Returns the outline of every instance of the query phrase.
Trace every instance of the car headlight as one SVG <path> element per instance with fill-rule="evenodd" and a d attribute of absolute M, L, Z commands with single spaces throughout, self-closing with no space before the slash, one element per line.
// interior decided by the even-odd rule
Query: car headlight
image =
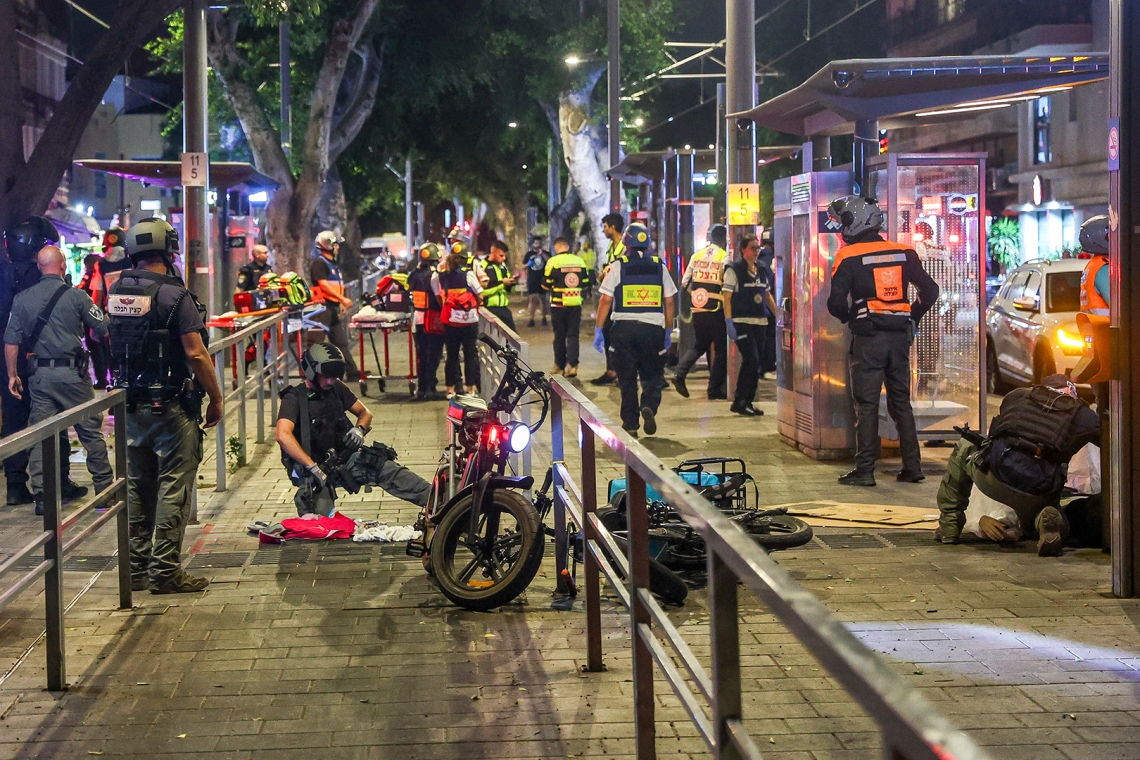
<path fill-rule="evenodd" d="M 1072 326 L 1070 329 L 1060 328 L 1056 329 L 1056 339 L 1058 346 L 1063 349 L 1079 349 L 1083 350 L 1085 343 L 1083 338 L 1078 332 L 1074 332 Z"/>
<path fill-rule="evenodd" d="M 525 423 L 515 421 L 507 424 L 507 438 L 508 448 L 515 453 L 521 453 L 529 444 L 531 437 L 531 432 Z"/>

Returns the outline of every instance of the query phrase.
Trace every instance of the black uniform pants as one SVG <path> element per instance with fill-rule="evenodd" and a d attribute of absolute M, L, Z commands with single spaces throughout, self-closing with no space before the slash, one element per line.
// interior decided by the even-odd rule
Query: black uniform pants
<path fill-rule="evenodd" d="M 582 309 L 580 305 L 570 307 L 552 307 L 551 318 L 554 336 L 553 341 L 554 364 L 560 368 L 568 366 L 577 367 L 579 362 L 579 350 L 581 315 Z"/>
<path fill-rule="evenodd" d="M 8 377 L 6 369 L 0 361 L 0 426 L 0 437 L 6 437 L 27 428 L 31 412 L 30 383 L 30 378 L 26 377 L 21 378 L 25 391 L 19 400 L 8 391 Z M 3 460 L 3 465 L 8 488 L 27 484 L 29 480 L 27 469 L 29 461 L 29 450 L 24 450 Z M 69 480 L 69 468 L 70 446 L 66 430 L 59 435 L 61 482 Z"/>
<path fill-rule="evenodd" d="M 680 378 L 686 376 L 698 359 L 707 352 L 710 373 L 707 394 L 710 399 L 727 398 L 727 335 L 723 311 L 715 312 L 694 312 L 692 318 L 694 333 L 694 343 L 686 352 L 675 372 Z"/>
<path fill-rule="evenodd" d="M 773 317 L 769 317 L 769 324 L 763 328 L 765 337 L 761 351 L 761 360 L 760 371 L 763 373 L 776 372 L 777 368 L 776 341 L 776 321 Z"/>
<path fill-rule="evenodd" d="M 345 379 L 349 381 L 359 380 L 359 367 L 353 358 L 353 353 L 349 342 L 347 330 L 347 320 L 339 305 L 331 301 L 324 301 L 325 311 L 317 315 L 316 319 L 328 328 L 328 340 L 336 346 L 345 356 L 346 364 Z"/>
<path fill-rule="evenodd" d="M 738 337 L 736 344 L 741 360 L 735 390 L 734 401 L 738 404 L 749 404 L 754 400 L 760 373 L 761 359 L 766 341 L 766 326 L 741 323 L 735 323 Z"/>
<path fill-rule="evenodd" d="M 850 385 L 856 412 L 856 469 L 862 472 L 872 472 L 880 452 L 879 421 L 880 394 L 885 383 L 888 412 L 895 423 L 900 435 L 900 447 L 904 471 L 921 471 L 920 450 L 910 397 L 910 352 L 911 338 L 909 332 L 878 332 L 868 336 L 853 335 L 850 352 Z"/>
<path fill-rule="evenodd" d="M 615 371 L 613 364 L 612 355 L 609 350 L 611 339 L 613 323 L 612 317 L 607 316 L 602 329 L 603 338 L 605 350 L 606 368 L 607 372 Z"/>
<path fill-rule="evenodd" d="M 640 408 L 647 407 L 656 413 L 659 407 L 665 385 L 664 372 L 666 352 L 664 347 L 665 331 L 663 327 L 639 322 L 622 320 L 613 322 L 608 352 L 617 375 L 621 396 L 621 409 L 620 413 L 623 429 L 636 431 L 640 426 Z M 638 378 L 642 386 L 640 400 L 638 396 Z"/>
<path fill-rule="evenodd" d="M 447 386 L 460 390 L 465 376 L 467 386 L 478 386 L 480 377 L 477 343 L 479 334 L 479 326 L 474 324 L 461 326 L 445 326 L 444 341 L 447 352 L 445 368 L 445 381 Z M 461 374 L 459 353 L 462 348 L 463 354 L 463 370 Z"/>
<path fill-rule="evenodd" d="M 444 341 L 444 335 L 426 333 L 419 325 L 414 335 L 417 364 L 417 392 L 421 394 L 435 390 L 438 382 L 437 377 L 437 371 L 443 355 Z"/>
<path fill-rule="evenodd" d="M 95 381 L 95 387 L 101 389 L 109 386 L 110 382 L 111 362 L 108 341 L 97 336 L 90 330 L 86 330 L 85 341 L 89 353 Z"/>
<path fill-rule="evenodd" d="M 516 329 L 511 310 L 509 306 L 488 306 L 488 310 L 492 313 L 510 329 L 515 332 Z"/>

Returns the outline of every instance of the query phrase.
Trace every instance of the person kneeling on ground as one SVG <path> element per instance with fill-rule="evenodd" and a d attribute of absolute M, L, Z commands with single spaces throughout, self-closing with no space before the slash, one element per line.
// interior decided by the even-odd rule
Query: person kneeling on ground
<path fill-rule="evenodd" d="M 282 450 L 282 459 L 291 481 L 299 489 L 294 499 L 299 515 L 309 514 L 332 515 L 335 510 L 335 487 L 341 486 L 354 493 L 362 486 L 377 485 L 392 495 L 419 506 L 426 505 L 431 484 L 395 461 L 397 452 L 382 444 L 362 447 L 374 416 L 340 380 L 345 372 L 345 356 L 332 343 L 319 343 L 309 348 L 301 358 L 305 384 L 292 386 L 282 391 L 280 411 L 276 425 L 276 439 Z M 356 416 L 356 425 L 351 424 L 346 413 Z"/>
<path fill-rule="evenodd" d="M 1027 532 L 1032 525 L 1038 537 L 1038 555 L 1043 556 L 1060 556 L 1069 525 L 1060 505 L 1069 460 L 1087 444 L 1100 442 L 1099 416 L 1079 399 L 1076 388 L 1063 374 L 1046 376 L 1043 384 L 1014 390 L 1003 399 L 998 416 L 993 419 L 988 437 L 967 433 L 952 453 L 937 495 L 940 517 L 936 538 L 944 543 L 957 543 L 966 521 L 965 515 L 974 483 L 987 497 L 1013 508 L 1021 525 Z M 993 541 L 1007 541 L 1009 525 L 984 517 L 980 528 Z"/>

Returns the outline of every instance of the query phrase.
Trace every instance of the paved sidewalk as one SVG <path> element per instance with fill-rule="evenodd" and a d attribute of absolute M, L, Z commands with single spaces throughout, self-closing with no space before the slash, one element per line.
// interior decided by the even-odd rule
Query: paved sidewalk
<path fill-rule="evenodd" d="M 207 593 L 169 598 L 138 594 L 134 611 L 116 611 L 114 572 L 100 574 L 67 616 L 69 692 L 46 694 L 41 645 L 4 679 L 4 674 L 42 631 L 42 599 L 30 594 L 0 614 L 0 757 L 80 757 L 367 758 L 632 758 L 632 705 L 626 616 L 612 599 L 603 607 L 608 672 L 584 675 L 584 615 L 550 609 L 554 577 L 550 548 L 544 571 L 519 603 L 490 614 L 467 613 L 449 605 L 402 546 L 355 545 L 348 542 L 263 548 L 243 531 L 249 519 L 276 520 L 293 514 L 291 494 L 274 445 L 252 447 L 251 464 L 232 477 L 228 493 L 202 492 L 200 521 L 188 538 L 192 568 L 214 580 Z M 804 548 L 777 555 L 779 561 L 955 721 L 1000 758 L 1140 758 L 1140 604 L 1111 597 L 1107 556 L 1082 549 L 1055 560 L 1037 558 L 1030 547 L 938 546 L 922 531 L 830 529 Z M 748 598 L 742 626 L 746 721 L 768 759 L 849 760 L 880 757 L 876 727 L 767 611 Z M 688 402 L 667 390 L 659 436 L 641 439 L 668 462 L 706 453 L 745 456 L 769 503 L 818 498 L 930 507 L 945 452 L 931 449 L 927 483 L 906 487 L 884 477 L 879 488 L 863 491 L 835 486 L 842 465 L 814 463 L 780 443 L 774 429 L 774 404 L 764 403 L 768 417 L 749 421 L 727 413 L 727 403 L 700 401 L 700 377 Z M 377 414 L 374 436 L 397 447 L 403 462 L 427 478 L 444 444 L 443 403 L 415 404 L 396 394 L 381 401 L 365 399 Z M 658 752 L 669 759 L 708 756 L 679 704 L 659 681 Z M 340 508 L 350 515 L 410 524 L 417 510 L 378 491 L 344 499 Z M 671 616 L 701 659 L 708 657 L 706 599 L 699 588 Z M 108 561 L 110 541 L 68 565 L 68 597 L 80 591 Z M 547 331 L 525 329 L 537 368 L 548 369 Z M 611 415 L 617 409 L 617 391 L 582 385 Z M 601 363 L 584 336 L 582 379 L 597 376 Z M 5 509 L 6 526 L 25 518 L 17 510 Z M 535 470 L 547 460 L 539 448 Z"/>

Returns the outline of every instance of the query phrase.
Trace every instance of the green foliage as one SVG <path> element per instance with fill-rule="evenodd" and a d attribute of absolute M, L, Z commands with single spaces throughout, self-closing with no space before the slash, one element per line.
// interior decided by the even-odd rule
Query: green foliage
<path fill-rule="evenodd" d="M 1021 263 L 1021 258 L 1019 224 L 1014 218 L 1001 218 L 992 223 L 988 234 L 987 245 L 989 256 L 1007 270 L 1014 268 Z"/>
<path fill-rule="evenodd" d="M 241 440 L 238 436 L 234 435 L 227 438 L 225 444 L 225 454 L 228 472 L 232 474 L 242 467 L 246 464 L 244 452 Z"/>

